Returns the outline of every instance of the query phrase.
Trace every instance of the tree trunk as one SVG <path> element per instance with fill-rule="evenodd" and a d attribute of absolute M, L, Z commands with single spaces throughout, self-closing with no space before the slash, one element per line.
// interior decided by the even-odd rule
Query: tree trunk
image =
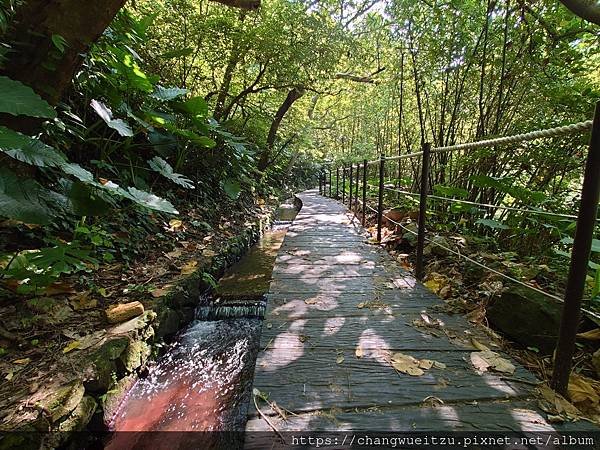
<path fill-rule="evenodd" d="M 126 0 L 115 0 L 83 2 L 79 0 L 29 0 L 18 10 L 11 36 L 7 39 L 13 46 L 14 51 L 8 54 L 7 60 L 4 65 L 4 75 L 28 85 L 52 105 L 57 104 L 62 94 L 70 84 L 76 70 L 81 62 L 83 53 L 99 38 Z M 56 47 L 53 41 L 58 35 L 67 42 L 62 52 Z"/>
<path fill-rule="evenodd" d="M 289 91 L 284 101 L 278 109 L 272 122 L 268 135 L 265 149 L 261 154 L 258 165 L 258 170 L 263 171 L 268 167 L 279 127 L 285 115 L 294 103 L 304 95 L 305 91 L 303 87 L 295 87 Z"/>
<path fill-rule="evenodd" d="M 51 104 L 56 105 L 64 92 L 69 86 L 82 61 L 82 56 L 101 35 L 127 0 L 84 1 L 80 0 L 28 0 L 18 9 L 11 32 L 5 40 L 13 47 L 13 51 L 8 53 L 2 74 L 28 85 Z M 261 0 L 214 0 L 227 5 L 248 9 L 256 9 Z M 62 52 L 53 41 L 61 37 L 67 42 Z"/>

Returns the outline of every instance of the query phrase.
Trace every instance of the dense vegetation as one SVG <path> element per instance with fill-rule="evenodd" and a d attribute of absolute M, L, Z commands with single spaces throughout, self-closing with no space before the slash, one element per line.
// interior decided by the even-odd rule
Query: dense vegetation
<path fill-rule="evenodd" d="M 222 234 L 224 218 L 233 212 L 256 213 L 252 208 L 287 193 L 316 184 L 319 169 L 418 151 L 423 141 L 441 146 L 590 120 L 600 93 L 600 29 L 594 23 L 598 11 L 568 1 L 569 9 L 553 0 L 344 1 L 265 0 L 261 3 L 239 0 L 113 0 L 105 2 L 3 0 L 0 4 L 0 222 L 0 276 L 3 301 L 10 305 L 58 292 L 90 291 L 102 294 L 96 274 L 117 261 L 125 271 L 150 255 L 157 239 L 167 251 L 176 239 L 172 234 L 183 227 Z M 429 184 L 434 193 L 468 201 L 571 214 L 576 212 L 588 137 L 587 133 L 533 141 L 510 147 L 435 154 Z M 467 239 L 471 254 L 496 254 L 497 268 L 527 282 L 561 295 L 575 223 L 573 219 L 453 204 L 435 204 L 431 208 L 433 231 Z M 404 160 L 403 164 L 387 167 L 386 182 L 413 191 L 418 187 L 419 160 Z M 600 242 L 595 239 L 590 263 L 589 308 L 600 291 Z M 30 319 L 7 330 L 0 326 L 3 339 L 36 326 Z M 412 200 L 393 194 L 386 204 L 414 210 Z M 368 177 L 376 185 L 374 170 Z"/>

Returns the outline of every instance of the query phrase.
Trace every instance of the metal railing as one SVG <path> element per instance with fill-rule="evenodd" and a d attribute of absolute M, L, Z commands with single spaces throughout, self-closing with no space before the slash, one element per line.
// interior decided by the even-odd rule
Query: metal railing
<path fill-rule="evenodd" d="M 600 320 L 600 314 L 581 308 L 592 242 L 594 236 L 600 193 L 600 102 L 597 102 L 593 120 L 532 132 L 443 147 L 433 147 L 428 143 L 423 143 L 421 151 L 392 157 L 382 156 L 378 159 L 336 168 L 336 188 L 334 197 L 346 204 L 346 174 L 349 173 L 350 188 L 348 206 L 355 215 L 359 212 L 359 201 L 362 208 L 362 225 L 366 223 L 367 211 L 375 212 L 377 225 L 377 242 L 381 242 L 384 219 L 417 237 L 415 275 L 421 281 L 424 275 L 424 252 L 425 242 L 437 246 L 454 255 L 495 274 L 546 296 L 563 304 L 551 386 L 561 394 L 566 395 L 581 311 Z M 556 213 L 547 211 L 477 202 L 429 194 L 428 189 L 429 171 L 432 153 L 500 146 L 538 139 L 591 131 L 591 135 L 585 167 L 580 205 L 577 215 Z M 505 274 L 426 236 L 427 199 L 451 202 L 537 215 L 573 219 L 577 222 L 564 298 L 550 293 Z M 418 193 L 384 186 L 385 162 L 420 157 L 420 180 Z M 417 231 L 412 230 L 384 214 L 383 203 L 385 190 L 419 198 Z M 378 165 L 378 186 L 368 185 L 367 180 L 368 167 Z M 367 187 L 377 189 L 377 209 L 367 204 Z M 359 175 L 362 167 L 362 200 L 358 201 Z M 320 192 L 325 194 L 326 180 L 324 171 L 320 179 Z M 331 186 L 332 172 L 329 168 L 329 194 L 333 197 Z M 339 185 L 340 171 L 342 178 L 341 199 Z"/>

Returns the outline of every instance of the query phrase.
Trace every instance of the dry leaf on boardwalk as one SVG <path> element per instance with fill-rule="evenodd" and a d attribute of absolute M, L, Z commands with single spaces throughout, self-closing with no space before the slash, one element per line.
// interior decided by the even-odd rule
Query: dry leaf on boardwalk
<path fill-rule="evenodd" d="M 425 359 L 420 360 L 412 356 L 397 352 L 391 355 L 389 362 L 396 371 L 414 376 L 420 376 L 433 367 L 440 369 L 446 368 L 446 365 L 433 360 Z"/>
<path fill-rule="evenodd" d="M 506 359 L 501 357 L 498 353 L 488 350 L 484 351 L 476 352 L 471 352 L 471 362 L 476 369 L 481 372 L 485 372 L 489 369 L 499 372 L 509 374 L 513 374 L 516 368 L 511 362 Z"/>
<path fill-rule="evenodd" d="M 362 348 L 359 343 L 355 350 L 355 354 L 356 358 L 360 359 L 361 358 L 364 356 L 364 353 Z"/>

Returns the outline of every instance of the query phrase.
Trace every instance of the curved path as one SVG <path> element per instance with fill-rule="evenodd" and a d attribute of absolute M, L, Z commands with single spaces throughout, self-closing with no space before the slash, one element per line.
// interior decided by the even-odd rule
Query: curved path
<path fill-rule="evenodd" d="M 529 372 L 515 363 L 516 371 L 508 379 L 496 373 L 478 373 L 470 362 L 473 338 L 495 348 L 462 317 L 444 313 L 443 302 L 418 282 L 381 248 L 368 243 L 364 233 L 339 202 L 321 196 L 313 189 L 299 195 L 303 207 L 289 230 L 276 259 L 253 386 L 287 412 L 287 421 L 264 401 L 259 402 L 262 411 L 279 431 L 328 431 L 351 430 L 389 431 L 526 431 L 553 431 L 536 405 L 531 386 L 537 381 Z M 416 376 L 399 373 L 390 364 L 390 356 L 396 352 L 441 363 Z M 251 406 L 246 431 L 246 448 L 264 448 L 264 434 L 252 432 L 272 430 L 266 420 Z M 444 324 L 431 327 L 421 325 L 427 319 L 440 320 Z"/>

